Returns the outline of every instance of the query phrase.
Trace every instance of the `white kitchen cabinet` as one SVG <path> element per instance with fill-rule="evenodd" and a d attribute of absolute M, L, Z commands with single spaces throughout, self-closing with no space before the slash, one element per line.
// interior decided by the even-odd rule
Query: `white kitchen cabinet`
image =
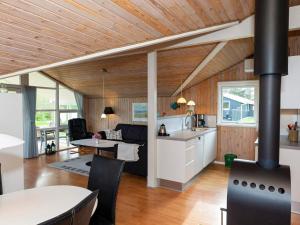
<path fill-rule="evenodd" d="M 291 198 L 293 203 L 300 203 L 300 154 L 300 150 L 281 148 L 280 149 L 280 164 L 282 165 L 286 165 L 290 166 L 291 180 Z M 295 204 L 292 204 L 292 210 L 297 212 L 300 213 L 299 211 L 300 209 L 294 209 L 293 205 Z"/>
<path fill-rule="evenodd" d="M 169 138 L 158 139 L 157 142 L 158 151 L 157 156 L 157 160 L 158 164 L 157 173 L 159 179 L 170 182 L 175 182 L 182 185 L 180 189 L 181 191 L 186 184 L 205 167 L 210 163 L 214 161 L 216 157 L 216 132 L 214 129 L 212 132 L 208 132 L 203 134 L 187 140 L 183 139 L 181 140 Z"/>
<path fill-rule="evenodd" d="M 204 154 L 203 167 L 205 167 L 215 160 L 217 155 L 217 133 L 215 132 L 209 132 L 211 133 L 207 133 L 204 137 Z"/>
<path fill-rule="evenodd" d="M 280 148 L 280 164 L 282 165 L 286 165 L 290 166 L 291 180 L 291 190 L 292 210 L 293 212 L 300 213 L 300 188 L 299 190 L 300 184 L 300 150 L 296 149 Z M 255 149 L 255 159 L 257 162 L 258 156 L 258 146 L 256 146 Z"/>
<path fill-rule="evenodd" d="M 290 56 L 288 59 L 288 67 L 289 71 L 287 72 L 290 73 L 286 76 L 282 76 L 281 93 L 281 108 L 284 109 L 299 109 L 300 107 L 300 103 L 299 98 L 300 94 L 300 90 L 299 86 L 300 82 L 300 56 Z"/>
<path fill-rule="evenodd" d="M 199 173 L 204 167 L 204 136 L 200 136 L 199 138 L 198 136 L 196 143 L 195 160 L 195 174 Z"/>

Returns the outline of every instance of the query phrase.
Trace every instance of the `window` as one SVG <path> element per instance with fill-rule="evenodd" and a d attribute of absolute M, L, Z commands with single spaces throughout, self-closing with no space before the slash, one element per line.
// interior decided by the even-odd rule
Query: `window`
<path fill-rule="evenodd" d="M 37 110 L 55 110 L 56 98 L 56 90 L 54 89 L 49 89 L 37 88 L 37 92 L 36 107 Z"/>
<path fill-rule="evenodd" d="M 62 110 L 78 110 L 77 104 L 75 99 L 74 92 L 61 85 L 59 85 L 59 109 Z"/>
<path fill-rule="evenodd" d="M 76 112 L 64 112 L 60 113 L 60 126 L 63 126 L 68 125 L 68 120 L 75 118 L 78 118 L 78 113 Z"/>
<path fill-rule="evenodd" d="M 241 81 L 237 82 L 218 82 L 218 91 L 219 95 L 218 100 L 218 125 L 256 125 L 257 121 L 258 91 L 258 81 Z"/>
<path fill-rule="evenodd" d="M 56 123 L 55 116 L 55 111 L 37 111 L 36 114 L 36 127 L 43 128 L 51 128 L 55 127 L 55 121 Z"/>
<path fill-rule="evenodd" d="M 47 77 L 41 73 L 39 72 L 33 72 L 29 73 L 29 86 L 44 87 L 52 88 L 56 88 L 56 82 Z"/>
<path fill-rule="evenodd" d="M 7 84 L 16 85 L 20 85 L 20 76 L 15 76 L 11 77 L 0 79 L 0 83 Z"/>
<path fill-rule="evenodd" d="M 78 118 L 78 109 L 74 93 L 75 92 L 53 80 L 47 76 L 40 72 L 33 72 L 28 75 L 29 86 L 33 86 L 37 87 L 36 106 L 36 116 L 35 120 L 37 129 L 37 139 L 40 153 L 44 153 L 44 150 L 47 144 L 52 142 L 54 140 L 57 146 L 57 148 L 61 150 L 70 147 L 69 143 L 68 134 L 68 119 Z"/>

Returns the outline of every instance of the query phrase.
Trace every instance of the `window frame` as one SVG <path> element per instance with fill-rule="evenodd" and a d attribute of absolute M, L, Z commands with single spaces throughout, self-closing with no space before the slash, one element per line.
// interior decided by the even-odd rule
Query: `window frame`
<path fill-rule="evenodd" d="M 218 82 L 218 93 L 217 114 L 217 125 L 220 126 L 227 126 L 246 127 L 258 127 L 258 122 L 259 116 L 258 118 L 259 106 L 259 81 L 257 80 L 247 80 L 243 81 L 228 81 Z M 227 122 L 223 121 L 223 115 L 222 111 L 223 107 L 222 94 L 222 88 L 229 88 L 232 87 L 232 88 L 239 87 L 254 87 L 254 113 L 255 123 L 243 123 L 238 121 L 236 122 L 231 122 L 233 121 Z"/>

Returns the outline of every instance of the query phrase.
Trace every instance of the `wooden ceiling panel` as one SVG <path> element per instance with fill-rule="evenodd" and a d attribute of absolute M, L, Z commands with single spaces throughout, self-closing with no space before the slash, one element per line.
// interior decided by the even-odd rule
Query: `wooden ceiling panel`
<path fill-rule="evenodd" d="M 254 47 L 253 38 L 246 38 L 248 39 L 243 39 L 231 41 L 226 44 L 226 45 L 204 69 L 194 78 L 188 86 L 189 87 L 194 85 L 205 79 L 230 67 L 240 62 L 254 53 Z"/>
<path fill-rule="evenodd" d="M 103 75 L 102 68 L 106 68 L 108 72 L 105 79 L 105 95 L 111 97 L 141 97 L 147 95 L 147 60 L 145 52 L 140 54 L 123 56 L 118 57 L 66 66 L 46 71 L 49 75 L 75 89 L 91 97 L 98 97 L 102 96 L 102 77 Z M 158 96 L 171 96 L 179 86 L 182 80 L 185 80 L 198 65 L 212 50 L 217 44 L 197 46 L 192 47 L 162 51 L 158 52 Z M 205 79 L 231 67 L 252 55 L 254 51 L 253 38 L 230 41 L 201 72 L 197 76 L 188 86 L 189 87 L 196 84 Z M 290 33 L 289 41 L 290 55 L 294 55 L 299 53 L 300 34 L 297 30 Z"/>
<path fill-rule="evenodd" d="M 105 76 L 105 96 L 110 97 L 138 97 L 147 95 L 147 59 L 146 54 L 136 54 L 138 55 L 125 56 L 116 58 L 94 61 L 66 66 L 56 68 L 44 71 L 49 75 L 86 95 L 92 97 L 97 97 L 102 96 L 102 77 Z M 215 44 L 208 45 L 163 51 L 158 53 L 158 92 L 159 96 L 168 96 L 181 84 L 181 79 L 184 80 L 188 74 L 192 72 L 195 68 L 213 48 Z M 103 67 L 109 72 L 107 73 L 102 72 Z"/>
<path fill-rule="evenodd" d="M 28 68 L 35 66 L 39 66 L 61 61 L 103 50 L 151 40 L 170 35 L 178 34 L 214 25 L 242 19 L 252 14 L 254 10 L 254 0 L 227 0 L 223 1 L 217 0 L 125 0 L 47 0 L 43 1 L 37 0 L 1 0 L 0 5 L 0 51 L 11 56 L 19 56 L 12 60 L 18 61 L 20 65 L 11 63 L 15 66 L 1 68 L 2 74 Z M 9 62 L 0 59 L 0 65 Z"/>
<path fill-rule="evenodd" d="M 0 0 L 0 75 L 21 70 L 49 64 L 96 52 L 137 43 L 186 32 L 206 27 L 243 19 L 254 13 L 254 0 L 43 0 Z M 300 0 L 290 0 L 291 6 L 300 5 Z"/>

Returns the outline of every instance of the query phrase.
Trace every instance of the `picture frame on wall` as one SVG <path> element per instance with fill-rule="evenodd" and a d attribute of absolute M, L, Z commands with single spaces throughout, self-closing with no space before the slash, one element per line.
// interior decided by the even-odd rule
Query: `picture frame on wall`
<path fill-rule="evenodd" d="M 132 121 L 135 122 L 147 122 L 148 111 L 147 107 L 147 103 L 132 103 Z"/>

